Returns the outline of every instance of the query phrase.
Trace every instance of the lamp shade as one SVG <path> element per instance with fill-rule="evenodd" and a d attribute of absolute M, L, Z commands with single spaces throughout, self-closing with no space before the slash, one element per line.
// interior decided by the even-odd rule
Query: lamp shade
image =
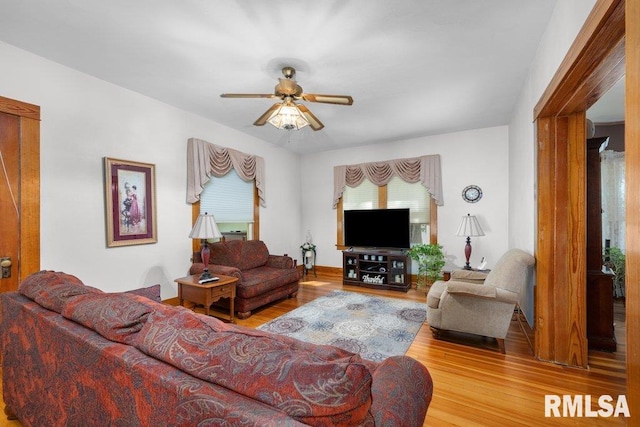
<path fill-rule="evenodd" d="M 213 215 L 206 213 L 198 216 L 195 224 L 189 236 L 190 238 L 195 239 L 209 239 L 222 237 L 222 235 L 218 228 Z"/>
<path fill-rule="evenodd" d="M 476 217 L 469 214 L 462 217 L 461 221 L 456 234 L 458 236 L 465 236 L 470 237 L 479 236 L 483 236 L 485 235 Z"/>

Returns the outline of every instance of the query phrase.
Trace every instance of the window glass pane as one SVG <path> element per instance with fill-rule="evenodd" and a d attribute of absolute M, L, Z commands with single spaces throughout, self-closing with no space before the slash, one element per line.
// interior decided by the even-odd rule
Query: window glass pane
<path fill-rule="evenodd" d="M 391 209 L 394 208 L 410 208 L 411 236 L 411 243 L 428 243 L 428 228 L 430 216 L 430 196 L 426 188 L 420 183 L 408 183 L 397 177 L 393 177 L 387 186 L 387 207 Z"/>
<path fill-rule="evenodd" d="M 222 177 L 211 177 L 210 181 L 206 183 L 200 197 L 200 214 L 207 212 L 213 214 L 217 223 L 248 223 L 253 222 L 253 209 L 254 181 L 247 182 L 242 180 L 233 169 L 229 173 Z M 224 227 L 220 227 L 222 232 Z"/>
<path fill-rule="evenodd" d="M 358 187 L 354 188 L 346 186 L 343 195 L 343 210 L 370 209 L 374 209 L 378 208 L 378 187 L 369 181 L 365 179 Z"/>

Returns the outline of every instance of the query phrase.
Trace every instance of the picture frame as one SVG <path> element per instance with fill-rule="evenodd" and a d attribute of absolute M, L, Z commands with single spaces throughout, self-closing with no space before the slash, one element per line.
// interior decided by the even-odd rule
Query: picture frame
<path fill-rule="evenodd" d="M 157 243 L 157 225 L 155 175 L 155 165 L 151 164 L 104 157 L 105 186 L 106 238 L 107 247 L 113 247 Z"/>

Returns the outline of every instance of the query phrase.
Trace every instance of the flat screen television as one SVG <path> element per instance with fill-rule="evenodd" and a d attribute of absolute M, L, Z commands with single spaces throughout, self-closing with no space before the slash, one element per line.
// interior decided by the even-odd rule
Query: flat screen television
<path fill-rule="evenodd" d="M 343 218 L 344 222 L 344 245 L 352 247 L 389 248 L 403 249 L 410 248 L 410 211 L 407 207 L 406 209 L 382 209 L 360 210 L 345 210 Z"/>

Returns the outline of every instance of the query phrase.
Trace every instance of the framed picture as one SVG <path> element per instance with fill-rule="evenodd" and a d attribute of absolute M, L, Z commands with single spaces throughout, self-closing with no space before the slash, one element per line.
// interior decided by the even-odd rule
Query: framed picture
<path fill-rule="evenodd" d="M 157 243 L 157 228 L 155 194 L 155 165 L 104 157 L 105 179 L 106 213 L 107 247 Z"/>

